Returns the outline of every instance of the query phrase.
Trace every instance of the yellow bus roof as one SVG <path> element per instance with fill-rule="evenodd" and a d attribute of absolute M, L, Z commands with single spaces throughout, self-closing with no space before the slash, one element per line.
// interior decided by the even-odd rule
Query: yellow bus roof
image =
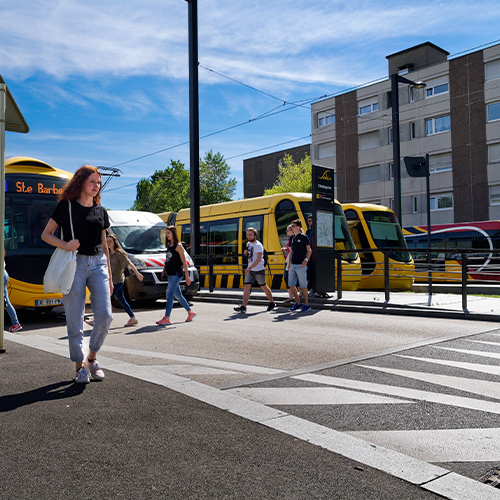
<path fill-rule="evenodd" d="M 56 168 L 40 160 L 29 157 L 11 157 L 5 160 L 5 165 L 6 173 L 22 173 L 31 174 L 54 175 L 69 179 L 74 175 L 69 172 Z"/>
<path fill-rule="evenodd" d="M 297 202 L 304 201 L 311 201 L 312 197 L 311 193 L 282 193 L 273 195 L 257 197 L 234 201 L 204 206 L 200 206 L 200 219 L 217 216 L 221 216 L 231 214 L 237 214 L 245 212 L 264 210 L 268 210 L 276 205 L 280 199 L 287 198 L 295 198 Z M 177 221 L 190 219 L 190 208 L 180 210 L 177 216 Z"/>

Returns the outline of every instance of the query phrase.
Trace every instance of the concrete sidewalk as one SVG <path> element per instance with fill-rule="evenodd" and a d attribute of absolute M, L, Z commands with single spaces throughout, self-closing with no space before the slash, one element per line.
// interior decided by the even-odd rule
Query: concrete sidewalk
<path fill-rule="evenodd" d="M 63 499 L 105 499 L 109 498 L 138 499 L 309 499 L 313 498 L 375 500 L 434 499 L 443 498 L 425 489 L 272 428 L 182 393 L 108 368 L 105 381 L 78 386 L 68 379 L 68 360 L 59 355 L 6 340 L 7 352 L 0 355 L 1 396 L 0 403 L 2 434 L 0 453 L 2 472 L 1 500 L 40 498 Z M 495 494 L 499 491 L 469 480 L 475 488 L 485 489 L 478 498 L 488 498 L 482 493 Z M 216 390 L 202 386 L 199 390 Z"/>
<path fill-rule="evenodd" d="M 467 308 L 463 310 L 462 295 L 455 293 L 436 293 L 430 294 L 419 292 L 390 292 L 389 302 L 385 302 L 385 292 L 377 291 L 343 291 L 341 300 L 335 292 L 331 292 L 328 298 L 309 297 L 309 302 L 313 309 L 327 309 L 378 314 L 392 314 L 413 316 L 436 317 L 448 319 L 464 319 L 480 321 L 500 322 L 500 298 L 492 296 L 475 295 L 471 293 L 467 297 Z M 242 289 L 215 289 L 211 292 L 203 288 L 192 300 L 197 301 L 207 301 L 239 303 L 243 293 Z M 252 289 L 250 303 L 256 304 L 268 301 L 261 289 Z M 277 302 L 282 302 L 288 298 L 287 291 L 273 290 L 273 296 Z"/>

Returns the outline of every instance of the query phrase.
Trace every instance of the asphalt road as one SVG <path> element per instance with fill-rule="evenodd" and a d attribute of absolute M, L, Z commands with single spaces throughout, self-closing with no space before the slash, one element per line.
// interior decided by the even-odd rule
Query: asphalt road
<path fill-rule="evenodd" d="M 180 381 L 193 381 L 223 397 L 235 396 L 298 419 L 302 425 L 309 424 L 356 439 L 352 443 L 365 443 L 393 451 L 413 460 L 411 467 L 427 464 L 476 480 L 488 471 L 496 468 L 500 460 L 495 444 L 500 436 L 498 421 L 500 392 L 496 387 L 500 381 L 500 330 L 492 323 L 455 320 L 362 314 L 314 310 L 308 313 L 291 313 L 283 307 L 268 313 L 263 306 L 249 306 L 247 315 L 236 314 L 231 304 L 193 303 L 197 315 L 192 323 L 185 323 L 186 312 L 178 306 L 173 310 L 170 327 L 158 327 L 154 322 L 162 316 L 162 305 L 135 310 L 140 324 L 125 329 L 126 315 L 117 309 L 109 335 L 99 356 L 106 368 L 158 383 L 152 373 L 162 377 L 178 377 Z M 24 328 L 16 339 L 64 355 L 67 344 L 64 318 L 52 313 L 43 316 L 21 311 L 20 319 Z M 406 478 L 385 465 L 378 467 L 375 459 L 364 463 L 400 478 Z M 344 451 L 318 441 L 318 445 L 342 455 Z M 276 429 L 300 438 L 303 431 Z M 67 361 L 68 378 L 72 372 L 71 362 Z M 488 493 L 497 493 L 494 488 L 489 487 Z M 364 457 L 361 444 L 359 459 Z"/>

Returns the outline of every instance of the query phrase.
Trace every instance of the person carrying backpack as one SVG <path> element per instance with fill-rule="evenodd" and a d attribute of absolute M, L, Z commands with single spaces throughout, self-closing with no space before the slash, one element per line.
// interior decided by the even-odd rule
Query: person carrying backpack
<path fill-rule="evenodd" d="M 245 271 L 243 299 L 241 305 L 233 309 L 240 313 L 246 313 L 246 308 L 250 297 L 252 284 L 256 281 L 266 295 L 269 301 L 268 312 L 275 308 L 272 292 L 266 283 L 265 274 L 264 249 L 262 245 L 257 238 L 258 232 L 254 227 L 249 227 L 246 232 L 247 240 L 247 248 L 244 252 L 248 259 L 248 265 Z"/>

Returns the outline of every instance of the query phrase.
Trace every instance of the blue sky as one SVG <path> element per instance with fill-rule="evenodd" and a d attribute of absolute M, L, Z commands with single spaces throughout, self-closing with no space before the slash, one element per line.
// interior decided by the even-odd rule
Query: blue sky
<path fill-rule="evenodd" d="M 171 159 L 182 161 L 189 169 L 188 6 L 186 0 L 103 1 L 49 0 L 3 0 L 0 6 L 0 72 L 30 127 L 29 134 L 6 133 L 6 156 L 30 156 L 72 172 L 85 163 L 119 167 L 124 175 L 112 180 L 101 201 L 109 209 L 129 209 L 135 198 L 135 183 L 170 164 Z M 281 0 L 252 0 L 198 0 L 200 136 L 210 136 L 200 140 L 200 155 L 211 149 L 224 155 L 238 184 L 235 198 L 243 198 L 243 159 L 307 143 L 311 132 L 310 101 L 339 92 L 387 76 L 387 55 L 429 40 L 453 55 L 500 39 L 500 2 L 490 0 L 401 2 Z M 221 133 L 215 133 L 240 124 L 245 124 Z M 268 112 L 270 117 L 253 120 Z"/>

